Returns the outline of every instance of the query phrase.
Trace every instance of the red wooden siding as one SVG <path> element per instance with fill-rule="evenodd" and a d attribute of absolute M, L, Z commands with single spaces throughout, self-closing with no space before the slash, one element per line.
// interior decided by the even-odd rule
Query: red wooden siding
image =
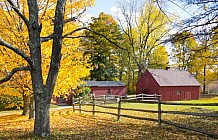
<path fill-rule="evenodd" d="M 107 95 L 108 91 L 109 88 L 112 95 L 117 95 L 124 96 L 126 93 L 126 87 L 122 86 L 117 87 L 119 86 L 108 86 L 106 87 L 90 87 L 92 92 L 93 93 L 97 96 L 102 95 Z"/>
<path fill-rule="evenodd" d="M 165 101 L 169 101 L 184 100 L 196 100 L 200 98 L 200 87 L 196 87 L 192 86 L 194 87 L 160 87 L 159 93 L 161 96 L 161 100 Z"/>
<path fill-rule="evenodd" d="M 138 81 L 136 85 L 136 94 L 144 93 L 147 94 L 160 94 L 161 96 L 161 100 L 163 101 L 167 101 L 186 100 L 196 100 L 200 98 L 200 86 L 164 86 L 160 86 L 158 83 L 149 71 L 147 70 Z"/>
<path fill-rule="evenodd" d="M 91 88 L 91 92 L 95 94 L 95 96 L 106 95 L 107 95 L 109 90 L 110 90 L 110 94 L 112 95 L 116 95 L 125 96 L 125 95 L 127 91 L 127 89 L 124 83 L 123 82 L 115 81 L 86 81 L 87 86 Z M 69 94 L 65 100 L 64 98 L 64 100 L 59 97 L 54 97 L 53 100 L 56 104 L 61 105 L 71 105 L 72 103 L 72 98 L 73 94 Z"/>
<path fill-rule="evenodd" d="M 52 103 L 54 103 L 60 105 L 72 105 L 72 100 L 73 94 L 69 94 L 66 99 L 63 99 L 59 97 L 53 97 L 52 99 Z"/>
<path fill-rule="evenodd" d="M 157 83 L 149 72 L 145 72 L 141 78 L 139 80 L 136 85 L 136 94 L 139 94 L 143 92 L 143 93 L 148 94 L 154 94 L 159 92 L 159 87 L 158 83 Z"/>

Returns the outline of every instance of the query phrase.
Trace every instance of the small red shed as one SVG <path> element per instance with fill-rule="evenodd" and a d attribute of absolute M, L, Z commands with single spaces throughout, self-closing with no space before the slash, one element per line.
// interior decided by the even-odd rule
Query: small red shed
<path fill-rule="evenodd" d="M 188 100 L 196 100 L 200 98 L 200 90 L 201 84 L 195 79 L 193 75 L 192 75 L 188 72 L 189 71 L 165 69 L 167 70 L 161 69 L 147 69 L 140 79 L 138 81 L 136 85 L 136 94 L 144 93 L 147 94 L 153 94 L 157 93 L 157 94 L 161 95 L 161 100 L 164 101 Z"/>
<path fill-rule="evenodd" d="M 87 86 L 88 86 L 91 88 L 92 94 L 93 92 L 96 96 L 103 95 L 108 95 L 106 94 L 116 95 L 125 96 L 127 89 L 125 83 L 121 81 L 85 81 Z"/>
<path fill-rule="evenodd" d="M 87 86 L 91 88 L 91 92 L 95 94 L 95 96 L 104 95 L 108 95 L 108 94 L 112 95 L 116 95 L 125 96 L 127 89 L 125 83 L 121 81 L 85 81 L 85 86 Z M 66 99 L 62 96 L 60 97 L 54 97 L 52 98 L 52 102 L 59 105 L 70 105 L 72 104 L 72 100 L 73 94 L 69 94 Z"/>
<path fill-rule="evenodd" d="M 52 97 L 52 98 L 51 102 L 60 106 L 71 105 L 72 105 L 72 98 L 74 95 L 73 94 L 69 94 L 69 96 L 68 94 L 66 98 L 62 97 L 64 96 L 56 97 Z"/>

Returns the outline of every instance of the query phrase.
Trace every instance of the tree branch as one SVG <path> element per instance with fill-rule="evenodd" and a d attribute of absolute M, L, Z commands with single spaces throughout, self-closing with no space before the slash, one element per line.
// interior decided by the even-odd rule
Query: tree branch
<path fill-rule="evenodd" d="M 57 0 L 57 3 L 55 13 L 54 27 L 54 31 L 52 47 L 52 52 L 49 71 L 48 73 L 48 77 L 47 77 L 45 86 L 47 91 L 45 92 L 48 93 L 47 101 L 51 102 L 50 101 L 51 97 L 54 90 L 55 84 L 60 66 L 61 55 L 62 43 L 62 38 L 64 23 L 64 17 L 66 2 L 66 0 Z"/>
<path fill-rule="evenodd" d="M 7 0 L 10 5 L 11 5 L 13 10 L 21 17 L 25 24 L 26 24 L 27 28 L 29 28 L 29 21 L 28 20 L 24 15 L 19 9 L 19 8 L 15 6 L 14 2 L 11 1 L 13 0 Z"/>
<path fill-rule="evenodd" d="M 93 32 L 93 33 L 102 37 L 112 44 L 116 46 L 117 48 L 127 51 L 129 53 L 128 49 L 124 48 L 120 46 L 116 43 L 107 38 L 106 36 L 102 34 L 90 29 L 86 27 L 82 27 L 85 29 L 91 32 Z"/>
<path fill-rule="evenodd" d="M 66 38 L 74 39 L 79 38 L 83 38 L 81 37 L 86 38 L 94 38 L 94 36 L 90 36 L 82 35 L 83 36 L 79 36 L 67 37 Z"/>
<path fill-rule="evenodd" d="M 168 16 L 162 8 L 158 0 L 156 0 L 157 5 L 162 13 L 166 16 L 170 23 L 171 22 L 172 24 L 172 22 L 169 18 Z"/>
<path fill-rule="evenodd" d="M 31 59 L 28 55 L 24 54 L 26 53 L 21 50 L 15 47 L 11 44 L 7 42 L 0 37 L 0 45 L 5 46 L 7 48 L 11 50 L 26 60 L 31 67 L 32 65 Z"/>
<path fill-rule="evenodd" d="M 21 71 L 30 71 L 30 66 L 22 66 L 24 67 L 19 67 L 15 68 L 10 72 L 9 73 L 5 78 L 1 79 L 0 80 L 0 84 L 4 82 L 6 82 L 10 80 L 10 79 L 16 72 Z"/>
<path fill-rule="evenodd" d="M 134 58 L 136 58 L 134 56 L 130 54 L 129 50 L 120 46 L 116 43 L 107 38 L 108 37 L 104 35 L 88 28 L 86 27 L 80 27 L 82 28 L 78 28 L 74 30 L 73 31 L 66 34 L 61 38 L 72 38 L 73 39 L 81 37 L 86 37 L 84 36 L 72 37 L 67 37 L 70 35 L 75 32 L 82 30 L 87 30 L 94 33 L 95 34 L 102 37 L 112 44 L 116 46 L 118 48 L 122 50 L 125 50 L 128 54 Z M 91 37 L 94 38 L 92 36 L 86 36 L 87 37 Z"/>
<path fill-rule="evenodd" d="M 54 36 L 53 33 L 45 37 L 40 37 L 40 41 L 43 43 L 44 42 L 46 42 L 54 38 L 52 37 Z"/>
<path fill-rule="evenodd" d="M 86 6 L 85 9 L 80 13 L 76 16 L 74 17 L 72 17 L 64 21 L 64 24 L 69 23 L 67 22 L 76 21 L 74 20 L 79 19 L 86 10 Z M 54 36 L 53 33 L 45 37 L 41 37 L 41 42 L 46 42 L 52 39 L 53 39 Z M 64 35 L 62 38 L 66 38 L 69 34 L 70 35 L 75 32 L 81 30 L 85 29 L 82 27 L 83 28 L 78 28 Z"/>
<path fill-rule="evenodd" d="M 204 4 L 213 3 L 217 2 L 217 0 L 191 0 L 186 2 L 189 4 Z"/>
<path fill-rule="evenodd" d="M 82 28 L 78 28 L 70 32 L 69 32 L 61 37 L 63 38 L 61 39 L 65 38 L 74 33 L 81 30 L 85 30 L 89 28 L 85 27 L 80 27 Z"/>
<path fill-rule="evenodd" d="M 86 10 L 86 6 L 85 8 L 82 12 L 77 15 L 78 16 L 72 17 L 70 18 L 65 20 L 64 23 L 65 24 L 69 22 L 74 21 L 78 19 L 83 15 L 81 14 L 84 14 Z M 45 37 L 41 37 L 40 40 L 41 38 L 41 42 L 46 42 L 52 39 L 53 39 L 54 35 L 53 33 Z M 76 29 L 71 32 L 68 33 L 63 36 L 63 38 L 68 37 L 66 36 L 70 35 L 75 32 L 81 30 L 83 30 L 83 27 L 81 28 Z"/>
<path fill-rule="evenodd" d="M 77 19 L 78 19 L 84 14 L 86 10 L 86 5 L 85 8 L 82 12 L 77 15 L 78 16 L 72 17 L 70 18 L 65 20 L 64 23 L 65 24 L 69 22 L 74 21 Z"/>

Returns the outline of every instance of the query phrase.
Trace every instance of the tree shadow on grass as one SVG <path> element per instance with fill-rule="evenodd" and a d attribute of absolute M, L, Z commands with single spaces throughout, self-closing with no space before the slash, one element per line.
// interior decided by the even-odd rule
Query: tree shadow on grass
<path fill-rule="evenodd" d="M 183 130 L 176 127 L 166 125 L 162 124 L 162 128 L 158 128 L 158 124 L 153 122 L 146 121 L 142 121 L 122 118 L 119 122 L 114 119 L 108 119 L 104 117 L 94 117 L 90 115 L 79 114 L 68 111 L 63 111 L 55 113 L 51 117 L 51 136 L 46 138 L 42 138 L 34 137 L 32 132 L 33 128 L 33 121 L 28 121 L 20 116 L 12 116 L 14 117 L 9 116 L 3 119 L 11 119 L 13 120 L 10 125 L 14 127 L 0 131 L 0 139 L 47 139 L 56 140 L 58 139 L 63 140 L 67 139 L 76 140 L 103 140 L 107 139 L 114 140 L 118 139 L 125 140 L 133 139 L 138 140 L 145 140 L 149 139 L 153 140 L 176 139 L 193 139 L 206 140 L 213 139 L 192 131 Z M 20 129 L 15 125 L 20 125 L 26 129 Z M 19 119 L 22 123 L 17 123 Z M 6 128 L 8 126 L 3 126 Z M 6 131 L 10 130 L 10 132 Z"/>

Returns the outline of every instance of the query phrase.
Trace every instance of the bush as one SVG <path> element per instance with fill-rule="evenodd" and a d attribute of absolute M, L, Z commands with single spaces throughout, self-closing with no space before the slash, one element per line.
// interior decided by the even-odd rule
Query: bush
<path fill-rule="evenodd" d="M 80 86 L 79 86 L 75 89 L 75 93 L 76 93 L 75 97 L 82 97 L 80 96 L 84 97 L 89 95 L 91 91 L 90 87 L 87 87 L 83 85 Z"/>
<path fill-rule="evenodd" d="M 23 106 L 23 102 L 22 98 L 20 98 L 16 96 L 0 96 L 0 107 L 1 111 L 3 109 L 18 109 L 18 110 L 22 108 Z"/>
<path fill-rule="evenodd" d="M 89 93 L 90 95 L 91 89 L 88 87 L 83 87 L 82 90 L 82 96 L 88 96 Z"/>

